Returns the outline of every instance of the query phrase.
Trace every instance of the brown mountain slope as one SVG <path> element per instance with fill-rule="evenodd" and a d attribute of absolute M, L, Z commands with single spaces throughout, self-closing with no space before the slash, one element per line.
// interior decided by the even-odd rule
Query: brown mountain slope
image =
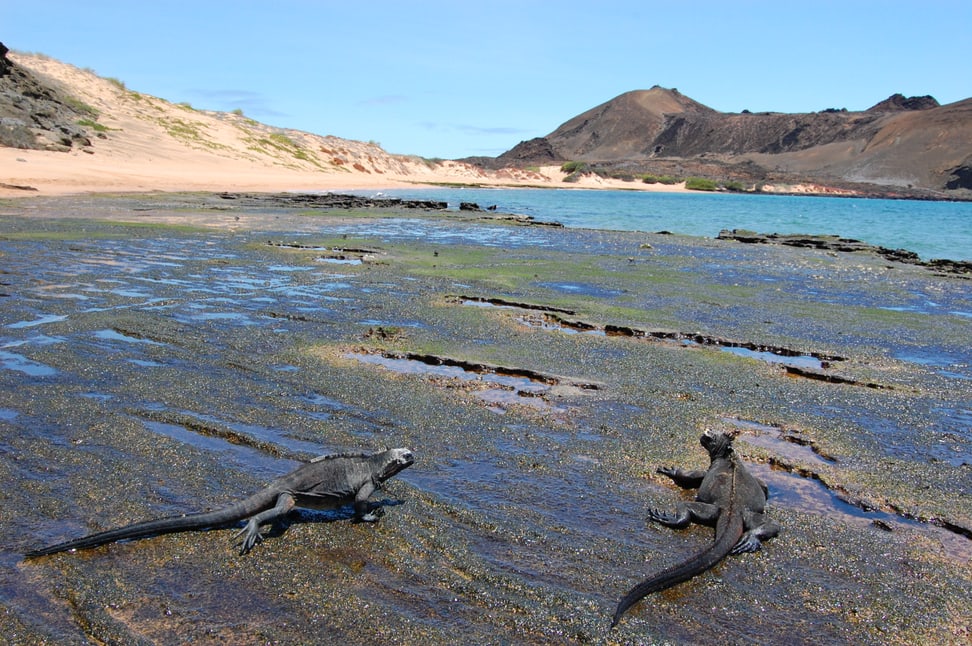
<path fill-rule="evenodd" d="M 645 146 L 658 139 L 664 132 L 670 120 L 690 115 L 700 122 L 710 115 L 716 114 L 714 110 L 683 96 L 675 90 L 669 90 L 656 86 L 650 90 L 629 92 L 596 107 L 566 122 L 547 137 L 552 147 L 563 155 L 569 151 L 571 159 L 593 159 L 597 160 L 624 159 L 634 156 L 651 154 L 651 149 L 645 150 Z"/>
<path fill-rule="evenodd" d="M 823 183 L 865 183 L 897 188 L 908 187 L 944 192 L 943 197 L 967 197 L 972 185 L 972 99 L 941 106 L 931 96 L 906 98 L 897 94 L 863 112 L 836 110 L 797 114 L 771 113 L 720 113 L 674 91 L 655 86 L 650 90 L 625 93 L 568 121 L 547 136 L 522 143 L 496 159 L 496 163 L 525 165 L 541 161 L 534 157 L 541 151 L 544 163 L 553 160 L 583 160 L 605 168 L 669 172 L 675 168 L 720 179 L 813 181 Z"/>

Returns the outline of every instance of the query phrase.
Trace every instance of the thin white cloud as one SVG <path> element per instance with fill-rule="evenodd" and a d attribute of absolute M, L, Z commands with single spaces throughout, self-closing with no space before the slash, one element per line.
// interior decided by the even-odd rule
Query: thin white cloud
<path fill-rule="evenodd" d="M 408 97 L 401 95 L 384 95 L 370 98 L 358 102 L 357 105 L 361 107 L 394 105 L 404 103 L 408 101 Z"/>
<path fill-rule="evenodd" d="M 187 91 L 191 96 L 199 97 L 199 101 L 215 109 L 226 111 L 242 110 L 244 114 L 253 117 L 280 117 L 288 115 L 273 108 L 272 103 L 264 94 L 248 90 L 232 89 L 191 89 Z"/>
<path fill-rule="evenodd" d="M 521 135 L 529 133 L 530 131 L 520 128 L 500 126 L 477 126 L 469 124 L 454 124 L 427 121 L 417 124 L 430 131 L 443 132 L 459 132 L 466 135 L 479 136 L 494 136 L 498 135 L 502 136 Z"/>
<path fill-rule="evenodd" d="M 472 135 L 485 135 L 489 136 L 496 135 L 519 135 L 529 132 L 525 129 L 510 127 L 491 127 L 477 126 L 465 124 L 461 124 L 454 127 L 462 132 Z"/>

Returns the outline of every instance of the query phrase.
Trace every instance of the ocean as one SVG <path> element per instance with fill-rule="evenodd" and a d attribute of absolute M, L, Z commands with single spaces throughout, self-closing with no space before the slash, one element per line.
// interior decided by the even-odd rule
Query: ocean
<path fill-rule="evenodd" d="M 664 193 L 636 191 L 561 189 L 415 188 L 381 191 L 384 196 L 448 201 L 450 208 L 458 208 L 460 202 L 475 202 L 483 208 L 496 205 L 498 211 L 528 215 L 540 221 L 555 221 L 569 227 L 657 232 L 662 231 L 697 236 L 716 237 L 722 229 L 745 229 L 762 233 L 799 234 L 833 234 L 893 249 L 905 249 L 916 253 L 923 259 L 972 260 L 972 203 L 719 193 Z M 360 192 L 374 197 L 376 192 Z"/>

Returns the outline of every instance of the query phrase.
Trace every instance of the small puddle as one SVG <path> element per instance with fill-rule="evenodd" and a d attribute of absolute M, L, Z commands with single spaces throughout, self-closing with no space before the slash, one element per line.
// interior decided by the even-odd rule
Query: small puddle
<path fill-rule="evenodd" d="M 545 287 L 571 294 L 589 296 L 599 298 L 613 298 L 621 296 L 625 293 L 621 290 L 605 288 L 590 284 L 584 283 L 562 282 L 554 282 L 552 283 L 539 283 L 538 286 Z"/>
<path fill-rule="evenodd" d="M 721 421 L 747 432 L 738 438 L 748 443 L 767 449 L 788 462 L 794 462 L 815 465 L 832 464 L 837 461 L 833 458 L 820 454 L 813 446 L 811 442 L 785 432 L 782 428 L 753 421 L 730 417 L 722 417 Z"/>
<path fill-rule="evenodd" d="M 321 421 L 326 421 L 331 419 L 335 413 L 349 410 L 349 407 L 338 401 L 319 394 L 315 393 L 310 395 L 302 396 L 300 398 L 303 402 L 312 406 L 323 410 L 312 410 L 304 411 L 303 415 Z"/>
<path fill-rule="evenodd" d="M 68 317 L 63 315 L 46 315 L 37 319 L 26 321 L 21 321 L 5 325 L 5 327 L 13 329 L 20 329 L 38 326 L 62 321 L 67 320 Z"/>
<path fill-rule="evenodd" d="M 104 329 L 94 332 L 96 337 L 103 340 L 118 341 L 135 344 L 144 344 L 162 346 L 167 344 L 132 334 L 128 334 L 114 329 Z"/>
<path fill-rule="evenodd" d="M 271 455 L 287 457 L 287 454 L 318 456 L 323 453 L 321 445 L 313 442 L 292 438 L 281 431 L 258 425 L 229 421 L 209 415 L 187 410 L 171 411 L 163 406 L 153 406 L 140 415 L 143 419 L 143 423 L 150 422 L 179 426 L 198 436 L 250 447 Z"/>
<path fill-rule="evenodd" d="M 566 408 L 553 405 L 543 397 L 542 393 L 532 394 L 526 391 L 518 390 L 509 390 L 502 388 L 492 388 L 476 392 L 475 395 L 491 406 L 489 409 L 502 414 L 511 405 L 527 406 L 539 411 L 562 414 L 567 412 Z"/>
<path fill-rule="evenodd" d="M 942 407 L 932 410 L 941 421 L 937 425 L 939 434 L 938 449 L 935 453 L 935 457 L 957 467 L 972 466 L 972 401 L 967 406 L 949 407 Z"/>
<path fill-rule="evenodd" d="M 179 424 L 154 421 L 150 420 L 141 420 L 142 424 L 153 433 L 167 437 L 196 448 L 210 452 L 231 455 L 234 461 L 247 467 L 257 466 L 263 471 L 270 473 L 279 472 L 281 459 L 269 456 L 255 448 L 239 444 L 220 437 L 205 435 Z"/>
<path fill-rule="evenodd" d="M 301 266 L 285 265 L 271 265 L 267 267 L 267 271 L 286 273 L 296 273 L 301 272 L 310 271 L 314 268 Z"/>
<path fill-rule="evenodd" d="M 934 370 L 938 374 L 951 378 L 966 380 L 972 380 L 972 372 L 967 357 L 952 356 L 943 352 L 937 352 L 911 349 L 893 353 L 893 357 L 899 360 L 924 366 Z"/>
<path fill-rule="evenodd" d="M 517 321 L 524 326 L 549 331 L 556 331 L 568 334 L 588 334 L 598 336 L 606 336 L 606 332 L 601 328 L 578 321 L 568 321 L 559 317 L 549 314 L 528 314 L 523 316 L 517 317 Z"/>
<path fill-rule="evenodd" d="M 165 364 L 149 360 L 145 360 L 129 358 L 127 361 L 132 364 L 141 367 L 161 367 Z"/>
<path fill-rule="evenodd" d="M 242 312 L 216 311 L 204 312 L 193 314 L 187 318 L 191 321 L 199 321 L 203 322 L 212 321 L 231 321 L 236 322 L 242 325 L 253 325 L 254 323 L 246 313 Z"/>
<path fill-rule="evenodd" d="M 43 377 L 52 376 L 58 373 L 56 369 L 47 365 L 27 358 L 22 355 L 10 352 L 0 350 L 0 366 L 4 369 L 20 372 L 33 377 Z"/>
<path fill-rule="evenodd" d="M 360 362 L 378 366 L 400 374 L 445 378 L 488 385 L 492 387 L 475 391 L 475 395 L 491 406 L 492 410 L 503 413 L 510 404 L 522 405 L 538 410 L 550 412 L 563 412 L 567 410 L 551 404 L 546 398 L 553 386 L 560 385 L 561 378 L 522 369 L 491 366 L 441 357 L 410 354 L 402 356 L 387 353 L 377 354 L 362 352 L 352 352 L 345 355 Z M 597 389 L 597 384 L 568 384 L 583 389 Z"/>
<path fill-rule="evenodd" d="M 362 265 L 364 261 L 360 258 L 351 258 L 340 256 L 331 257 L 329 256 L 325 256 L 317 259 L 317 261 L 329 264 L 348 265 Z"/>
<path fill-rule="evenodd" d="M 776 352 L 755 350 L 745 347 L 730 347 L 721 348 L 723 352 L 728 352 L 736 355 L 769 363 L 785 365 L 785 366 L 815 369 L 823 369 L 826 367 L 825 362 L 811 355 L 806 355 L 784 356 Z"/>
<path fill-rule="evenodd" d="M 844 358 L 814 353 L 804 353 L 786 348 L 770 346 L 746 342 L 738 342 L 700 334 L 668 333 L 663 332 L 655 333 L 647 332 L 646 335 L 658 338 L 666 338 L 677 341 L 682 345 L 688 347 L 698 346 L 715 347 L 721 351 L 742 357 L 782 366 L 788 369 L 805 370 L 823 370 L 829 368 L 832 361 L 840 361 Z"/>
<path fill-rule="evenodd" d="M 379 249 L 336 247 L 332 247 L 295 243 L 275 242 L 271 240 L 266 243 L 274 247 L 304 251 L 322 252 L 327 254 L 316 259 L 321 263 L 344 265 L 362 265 L 369 258 L 381 253 Z"/>
<path fill-rule="evenodd" d="M 769 505 L 777 505 L 805 513 L 820 515 L 858 526 L 870 525 L 886 531 L 894 531 L 899 528 L 907 528 L 933 538 L 940 542 L 943 550 L 949 557 L 960 562 L 972 561 L 972 541 L 959 533 L 939 526 L 881 510 L 866 510 L 846 502 L 817 478 L 804 476 L 767 464 L 746 462 L 747 470 L 765 482 L 770 490 Z"/>
<path fill-rule="evenodd" d="M 327 421 L 338 417 L 355 421 L 347 431 L 353 435 L 371 441 L 375 438 L 384 436 L 388 429 L 394 428 L 396 424 L 390 419 L 383 419 L 380 413 L 374 410 L 365 410 L 361 408 L 343 403 L 337 400 L 318 393 L 298 396 L 299 401 L 311 408 L 303 410 L 301 414 L 307 417 L 322 421 Z"/>

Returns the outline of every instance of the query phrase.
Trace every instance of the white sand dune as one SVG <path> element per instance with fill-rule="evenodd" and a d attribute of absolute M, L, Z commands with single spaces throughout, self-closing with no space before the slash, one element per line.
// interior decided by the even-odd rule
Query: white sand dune
<path fill-rule="evenodd" d="M 123 84 L 47 57 L 10 52 L 7 58 L 63 89 L 70 96 L 96 111 L 97 127 L 88 128 L 92 146 L 65 152 L 56 152 L 0 148 L 0 197 L 95 192 L 198 191 L 311 191 L 396 188 L 424 184 L 455 183 L 494 186 L 541 186 L 555 188 L 614 188 L 675 191 L 684 190 L 681 186 L 664 186 L 604 179 L 591 174 L 572 184 L 563 183 L 564 175 L 556 165 L 535 170 L 509 169 L 489 171 L 458 161 L 426 160 L 417 156 L 391 155 L 375 144 L 267 126 L 240 114 L 203 111 L 130 90 Z"/>

